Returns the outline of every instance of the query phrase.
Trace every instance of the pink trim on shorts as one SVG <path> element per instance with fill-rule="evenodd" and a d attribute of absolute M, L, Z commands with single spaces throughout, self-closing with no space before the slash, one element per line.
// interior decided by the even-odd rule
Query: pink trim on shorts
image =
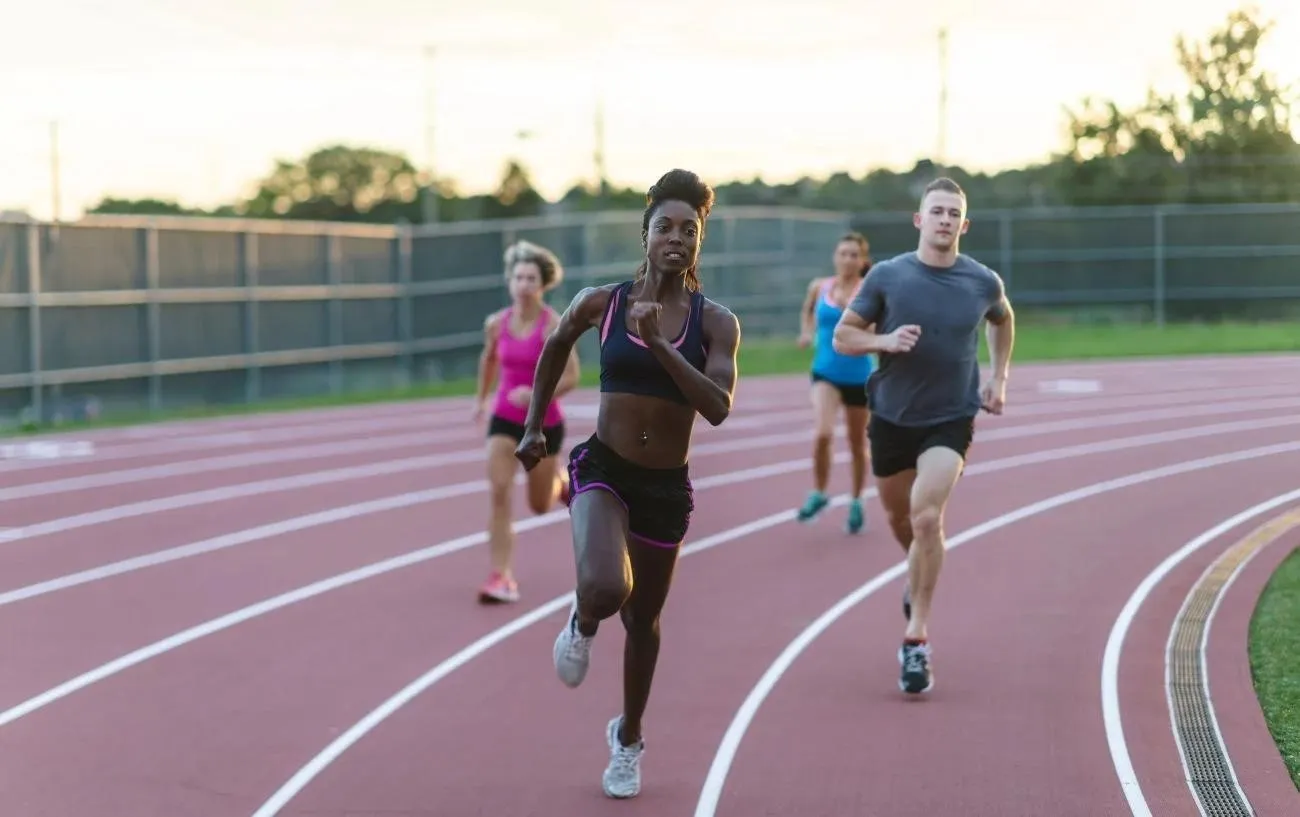
<path fill-rule="evenodd" d="M 633 532 L 629 531 L 629 537 L 638 540 L 638 541 L 655 547 L 673 549 L 679 547 L 681 543 L 679 542 L 674 543 L 655 540 Z"/>
<path fill-rule="evenodd" d="M 579 495 L 590 491 L 599 490 L 605 491 L 615 498 L 623 508 L 625 512 L 630 512 L 627 503 L 611 485 L 603 482 L 595 482 L 581 483 L 577 474 L 577 464 L 590 453 L 588 449 L 583 449 L 569 464 L 570 486 L 568 505 L 571 509 L 573 500 Z M 629 531 L 629 538 L 651 546 L 670 549 L 679 547 L 681 543 L 670 543 L 657 540 Z"/>

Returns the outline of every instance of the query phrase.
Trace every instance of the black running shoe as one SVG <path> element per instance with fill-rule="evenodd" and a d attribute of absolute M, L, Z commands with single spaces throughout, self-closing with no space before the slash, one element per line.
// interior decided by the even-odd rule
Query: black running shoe
<path fill-rule="evenodd" d="M 899 684 L 901 690 L 910 694 L 918 694 L 927 692 L 933 687 L 933 674 L 930 661 L 930 645 L 905 642 L 898 652 L 901 669 Z"/>

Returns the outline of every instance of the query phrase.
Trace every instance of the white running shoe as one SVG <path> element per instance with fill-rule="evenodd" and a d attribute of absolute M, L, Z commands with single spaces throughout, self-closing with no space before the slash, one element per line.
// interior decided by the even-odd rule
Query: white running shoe
<path fill-rule="evenodd" d="M 622 746 L 618 737 L 623 718 L 620 714 L 607 724 L 607 740 L 610 750 L 610 761 L 603 775 L 603 788 L 606 795 L 612 798 L 623 799 L 635 797 L 639 793 L 641 785 L 640 762 L 645 749 L 644 737 L 632 746 Z"/>
<path fill-rule="evenodd" d="M 577 629 L 577 601 L 575 597 L 564 627 L 556 639 L 553 650 L 554 665 L 559 678 L 568 687 L 575 688 L 581 684 L 585 677 L 589 666 L 591 645 L 594 637 L 583 636 Z"/>

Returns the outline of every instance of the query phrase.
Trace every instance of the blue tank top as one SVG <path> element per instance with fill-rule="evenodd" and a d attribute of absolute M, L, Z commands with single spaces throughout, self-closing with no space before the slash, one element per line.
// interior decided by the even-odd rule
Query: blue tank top
<path fill-rule="evenodd" d="M 829 300 L 833 279 L 827 279 L 821 287 L 815 308 L 815 320 L 816 332 L 811 372 L 837 384 L 855 386 L 866 383 L 874 368 L 874 358 L 870 356 L 851 356 L 835 353 L 832 344 L 834 331 L 844 311 Z"/>
<path fill-rule="evenodd" d="M 689 402 L 666 370 L 643 341 L 627 328 L 626 319 L 627 292 L 634 282 L 628 281 L 619 285 L 613 292 L 600 329 L 600 389 L 602 393 L 625 393 L 658 397 L 686 406 Z M 703 372 L 707 353 L 702 325 L 704 296 L 695 291 L 691 296 L 687 317 L 682 331 L 671 343 L 693 367 Z"/>

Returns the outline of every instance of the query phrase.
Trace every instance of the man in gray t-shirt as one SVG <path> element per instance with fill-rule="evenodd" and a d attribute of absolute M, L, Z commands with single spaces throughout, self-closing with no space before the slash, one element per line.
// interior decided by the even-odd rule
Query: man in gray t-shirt
<path fill-rule="evenodd" d="M 878 354 L 880 364 L 868 382 L 870 455 L 880 497 L 893 533 L 908 554 L 909 570 L 903 605 L 908 622 L 899 656 L 902 669 L 899 687 L 912 694 L 928 691 L 934 683 L 927 629 L 932 599 L 944 551 L 943 512 L 951 491 L 961 473 L 974 431 L 974 420 L 980 410 L 1001 414 L 1014 336 L 1014 315 L 998 273 L 958 251 L 959 239 L 968 229 L 965 192 L 951 179 L 941 178 L 927 186 L 914 222 L 920 233 L 918 249 L 874 265 L 841 318 L 834 336 L 835 352 L 852 355 Z M 993 368 L 991 380 L 981 389 L 978 356 L 979 329 L 986 321 Z"/>

